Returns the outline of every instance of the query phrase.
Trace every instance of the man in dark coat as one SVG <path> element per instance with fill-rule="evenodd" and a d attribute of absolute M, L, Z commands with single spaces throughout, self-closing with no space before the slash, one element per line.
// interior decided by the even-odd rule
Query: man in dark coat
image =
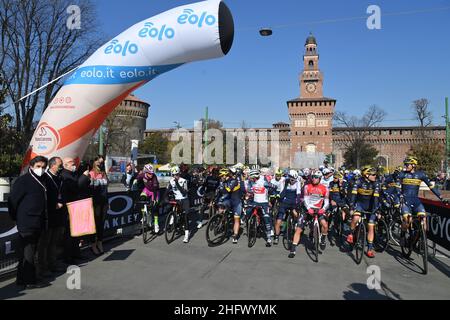
<path fill-rule="evenodd" d="M 47 192 L 44 175 L 48 160 L 45 157 L 39 156 L 30 161 L 30 166 L 27 173 L 18 178 L 13 186 L 8 202 L 10 215 L 16 221 L 19 235 L 19 242 L 18 255 L 19 261 L 17 273 L 17 285 L 27 288 L 39 288 L 49 284 L 45 283 L 37 283 L 36 269 L 34 260 L 38 242 L 41 232 L 46 229 L 47 222 Z"/>
<path fill-rule="evenodd" d="M 61 173 L 62 185 L 61 192 L 63 204 L 65 204 L 85 199 L 90 197 L 90 188 L 89 190 L 90 183 L 89 172 L 88 168 L 83 168 L 85 171 L 80 173 L 73 158 L 65 158 L 63 161 L 63 166 L 64 168 Z M 75 264 L 75 259 L 82 259 L 79 246 L 79 239 L 71 237 L 70 232 L 70 223 L 68 218 L 67 218 L 66 222 L 64 254 L 66 263 L 71 264 Z M 68 211 L 66 204 L 63 209 L 68 217 Z"/>
<path fill-rule="evenodd" d="M 62 169 L 62 159 L 58 157 L 52 157 L 48 163 L 48 167 L 49 167 L 44 176 L 46 180 L 47 194 L 48 228 L 41 235 L 38 247 L 38 274 L 43 277 L 52 276 L 51 272 L 60 272 L 65 270 L 61 267 L 58 267 L 56 263 L 57 259 L 57 249 L 60 244 L 65 224 L 66 217 L 63 210 L 62 197 L 61 193 L 62 183 L 60 176 Z"/>

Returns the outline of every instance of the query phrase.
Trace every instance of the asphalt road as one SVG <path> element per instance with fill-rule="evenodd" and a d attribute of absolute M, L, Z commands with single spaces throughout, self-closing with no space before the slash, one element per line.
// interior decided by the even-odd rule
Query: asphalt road
<path fill-rule="evenodd" d="M 163 236 L 157 237 L 147 244 L 143 244 L 141 237 L 122 237 L 106 243 L 105 247 L 108 251 L 104 256 L 95 258 L 86 252 L 92 259 L 81 266 L 81 290 L 69 290 L 66 285 L 69 275 L 64 273 L 51 280 L 51 286 L 41 289 L 20 291 L 15 285 L 13 278 L 0 283 L 0 299 L 165 299 L 169 300 L 222 299 L 240 300 L 245 299 L 435 299 L 450 299 L 450 273 L 448 252 L 439 254 L 439 260 L 433 259 L 430 263 L 428 275 L 421 275 L 420 258 L 413 253 L 414 260 L 403 260 L 396 247 L 371 259 L 365 258 L 359 266 L 355 264 L 351 253 L 341 252 L 338 247 L 329 245 L 320 258 L 319 263 L 314 263 L 305 250 L 305 245 L 301 246 L 295 259 L 287 259 L 287 252 L 282 245 L 266 248 L 264 240 L 259 238 L 254 248 L 248 248 L 245 235 L 236 246 L 228 242 L 218 247 L 211 248 L 207 246 L 205 238 L 205 227 L 194 234 L 189 244 L 183 244 L 181 237 L 168 246 Z M 381 274 L 381 289 L 371 291 L 367 286 L 368 273 L 367 268 L 372 265 L 379 266 Z"/>

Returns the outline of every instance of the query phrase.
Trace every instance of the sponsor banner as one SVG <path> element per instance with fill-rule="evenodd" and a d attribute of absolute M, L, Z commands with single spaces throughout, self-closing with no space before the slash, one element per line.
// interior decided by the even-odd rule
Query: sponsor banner
<path fill-rule="evenodd" d="M 159 75 L 163 73 L 167 72 L 180 66 L 182 64 L 175 64 L 177 65 L 172 65 L 153 67 L 114 66 L 89 66 L 78 69 L 65 83 L 65 85 L 78 84 L 112 84 L 135 83 L 143 81 L 151 81 Z"/>
<path fill-rule="evenodd" d="M 0 202 L 0 261 L 8 260 L 13 259 L 17 257 L 18 235 L 18 231 L 14 221 L 12 221 L 8 213 L 7 202 Z"/>
<path fill-rule="evenodd" d="M 420 199 L 424 206 L 428 214 L 428 228 L 427 237 L 434 242 L 448 250 L 450 250 L 450 207 L 445 205 L 439 201 L 435 201 L 427 199 Z"/>
<path fill-rule="evenodd" d="M 136 224 L 141 222 L 141 214 L 134 204 L 134 199 L 137 195 L 136 193 L 128 192 L 116 192 L 109 194 L 109 201 L 110 207 L 105 218 L 104 225 L 104 232 L 105 236 L 110 236 L 115 235 L 117 229 L 122 228 Z"/>

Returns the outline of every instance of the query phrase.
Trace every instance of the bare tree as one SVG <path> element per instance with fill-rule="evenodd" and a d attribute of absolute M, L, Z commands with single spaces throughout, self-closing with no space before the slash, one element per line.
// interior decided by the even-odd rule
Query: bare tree
<path fill-rule="evenodd" d="M 366 113 L 360 118 L 348 115 L 344 112 L 336 112 L 334 116 L 334 120 L 337 126 L 343 127 L 347 129 L 342 132 L 343 137 L 340 141 L 346 150 L 352 150 L 356 158 L 356 165 L 359 169 L 361 165 L 361 160 L 363 156 L 362 151 L 367 149 L 367 139 L 374 133 L 373 129 L 379 126 L 384 120 L 387 112 L 373 104 Z"/>
<path fill-rule="evenodd" d="M 106 147 L 106 154 L 111 154 L 116 153 L 122 155 L 129 155 L 131 148 L 131 142 L 130 129 L 133 125 L 133 118 L 126 116 L 120 116 L 115 112 L 107 118 L 103 124 L 104 132 L 104 143 Z"/>
<path fill-rule="evenodd" d="M 84 0 L 76 1 L 81 13 L 81 29 L 69 28 L 67 21 L 71 15 L 67 11 L 68 7 L 72 4 L 72 0 L 0 0 L 0 24 L 2 28 L 0 36 L 0 74 L 4 79 L 6 83 L 8 103 L 14 103 L 14 109 L 17 131 L 24 133 L 25 139 L 29 139 L 33 133 L 35 116 L 42 112 L 62 85 L 62 80 L 51 84 L 41 91 L 16 103 L 20 98 L 78 66 L 100 46 L 103 40 L 96 27 L 96 21 L 95 6 L 91 0 Z"/>
<path fill-rule="evenodd" d="M 412 108 L 414 112 L 415 116 L 415 118 L 419 123 L 420 127 L 423 128 L 430 126 L 432 123 L 432 112 L 428 109 L 429 103 L 430 103 L 428 99 L 424 98 L 413 101 Z"/>

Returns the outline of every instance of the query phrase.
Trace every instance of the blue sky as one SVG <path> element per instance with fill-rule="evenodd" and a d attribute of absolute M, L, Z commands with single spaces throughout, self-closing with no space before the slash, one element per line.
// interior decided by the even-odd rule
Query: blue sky
<path fill-rule="evenodd" d="M 343 1 L 263 0 L 225 0 L 233 15 L 235 23 L 235 40 L 229 56 L 219 59 L 199 62 L 183 66 L 159 77 L 137 91 L 136 95 L 152 104 L 147 128 L 166 128 L 174 126 L 176 120 L 186 127 L 193 127 L 193 121 L 203 117 L 205 106 L 209 107 L 210 117 L 222 121 L 226 127 L 237 127 L 243 119 L 253 127 L 270 127 L 273 122 L 288 121 L 286 101 L 299 96 L 299 85 L 298 78 L 303 66 L 304 42 L 311 30 L 316 37 L 319 45 L 320 61 L 319 66 L 324 74 L 324 96 L 337 99 L 337 110 L 360 116 L 370 105 L 376 104 L 388 113 L 385 125 L 412 125 L 411 101 L 420 98 L 429 98 L 435 124 L 444 124 L 444 97 L 450 95 L 450 0 L 413 1 L 409 0 L 347 0 Z M 99 23 L 106 34 L 112 38 L 137 22 L 177 6 L 194 2 L 181 0 L 130 0 L 124 1 L 98 0 Z M 367 7 L 373 4 L 380 6 L 382 13 L 382 30 L 370 30 L 366 27 Z M 260 37 L 258 31 L 261 27 L 273 27 L 273 37 Z M 444 7 L 448 9 L 412 13 L 411 12 Z M 359 19 L 340 20 L 354 17 L 363 17 Z M 333 22 L 322 22 L 325 20 L 339 20 Z"/>

